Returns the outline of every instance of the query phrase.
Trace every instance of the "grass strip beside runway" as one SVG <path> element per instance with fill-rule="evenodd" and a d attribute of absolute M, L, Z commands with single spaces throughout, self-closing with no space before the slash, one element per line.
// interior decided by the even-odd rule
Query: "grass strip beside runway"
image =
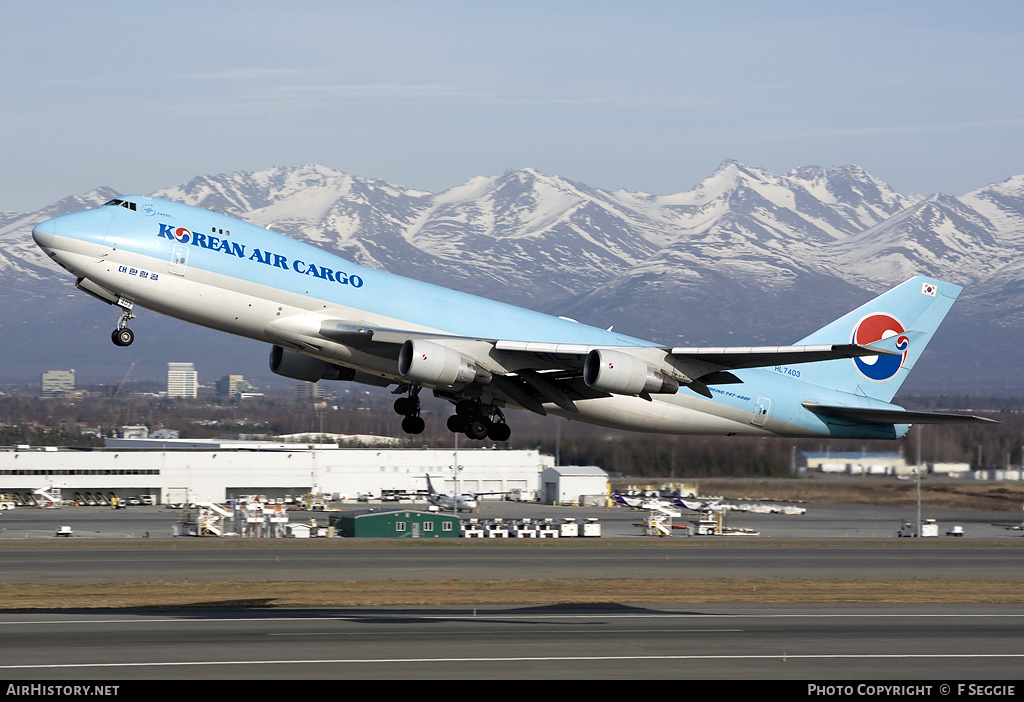
<path fill-rule="evenodd" d="M 975 580 L 966 581 L 917 579 L 901 580 L 763 579 L 569 579 L 482 580 L 285 582 L 119 583 L 64 585 L 19 584 L 0 585 L 0 610 L 252 607 L 368 607 L 379 606 L 604 603 L 978 603 L 1004 604 L 1024 602 L 1024 592 L 1017 581 Z"/>

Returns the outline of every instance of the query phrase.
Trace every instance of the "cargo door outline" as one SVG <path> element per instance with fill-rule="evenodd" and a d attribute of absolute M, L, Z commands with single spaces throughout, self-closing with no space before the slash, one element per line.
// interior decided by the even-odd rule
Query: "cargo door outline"
<path fill-rule="evenodd" d="M 189 246 L 185 244 L 174 244 L 172 249 L 171 262 L 169 269 L 169 273 L 180 276 L 184 276 L 186 272 Z"/>
<path fill-rule="evenodd" d="M 766 424 L 770 412 L 771 404 L 771 399 L 759 396 L 753 416 L 751 420 L 751 424 L 761 427 Z"/>

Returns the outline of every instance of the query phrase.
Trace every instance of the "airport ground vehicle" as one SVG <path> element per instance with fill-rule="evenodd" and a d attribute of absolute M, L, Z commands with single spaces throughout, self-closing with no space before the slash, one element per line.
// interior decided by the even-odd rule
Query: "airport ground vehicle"
<path fill-rule="evenodd" d="M 935 519 L 926 519 L 921 522 L 920 538 L 938 537 L 938 525 Z M 917 529 L 914 522 L 906 521 L 900 528 L 897 533 L 897 537 L 918 537 Z"/>

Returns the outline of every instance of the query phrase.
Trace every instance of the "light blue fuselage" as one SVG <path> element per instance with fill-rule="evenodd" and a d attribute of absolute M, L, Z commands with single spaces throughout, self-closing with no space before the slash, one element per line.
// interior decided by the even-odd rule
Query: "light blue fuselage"
<path fill-rule="evenodd" d="M 309 245 L 227 216 L 160 199 L 132 196 L 136 211 L 117 206 L 105 206 L 48 220 L 35 228 L 34 235 L 40 246 L 71 273 L 142 307 L 188 321 L 273 344 L 281 343 L 279 328 L 287 328 L 287 319 L 315 315 L 366 326 L 445 334 L 473 339 L 530 341 L 597 346 L 658 346 L 650 342 L 361 266 Z M 679 433 L 891 438 L 904 435 L 908 426 L 829 421 L 803 407 L 802 402 L 894 408 L 885 402 L 800 381 L 800 367 L 733 370 L 742 383 L 711 386 L 711 399 L 683 387 L 673 395 L 655 395 L 652 401 L 628 395 L 579 400 L 579 413 L 569 413 L 550 403 L 543 405 L 551 413 L 607 426 L 662 433 Z M 395 361 L 336 344 L 326 351 L 309 355 L 397 380 Z M 834 343 L 849 343 L 849 338 L 837 338 Z"/>

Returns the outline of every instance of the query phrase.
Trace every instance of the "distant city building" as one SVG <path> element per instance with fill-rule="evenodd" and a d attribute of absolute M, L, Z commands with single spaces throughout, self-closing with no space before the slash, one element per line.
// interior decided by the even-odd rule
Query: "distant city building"
<path fill-rule="evenodd" d="M 296 399 L 300 401 L 313 400 L 318 399 L 322 393 L 320 387 L 317 383 L 307 382 L 301 382 L 296 385 Z"/>
<path fill-rule="evenodd" d="M 75 391 L 75 371 L 73 370 L 57 370 L 44 372 L 41 377 L 41 398 L 47 398 L 60 397 Z"/>
<path fill-rule="evenodd" d="M 242 375 L 227 375 L 216 382 L 216 396 L 223 397 L 234 398 L 248 391 L 251 387 L 249 383 L 245 381 Z"/>
<path fill-rule="evenodd" d="M 168 363 L 168 370 L 167 393 L 167 397 L 188 397 L 193 398 L 197 397 L 197 374 L 192 363 Z"/>
<path fill-rule="evenodd" d="M 150 431 L 146 425 L 123 425 L 120 432 L 121 438 L 128 439 L 147 439 Z"/>

